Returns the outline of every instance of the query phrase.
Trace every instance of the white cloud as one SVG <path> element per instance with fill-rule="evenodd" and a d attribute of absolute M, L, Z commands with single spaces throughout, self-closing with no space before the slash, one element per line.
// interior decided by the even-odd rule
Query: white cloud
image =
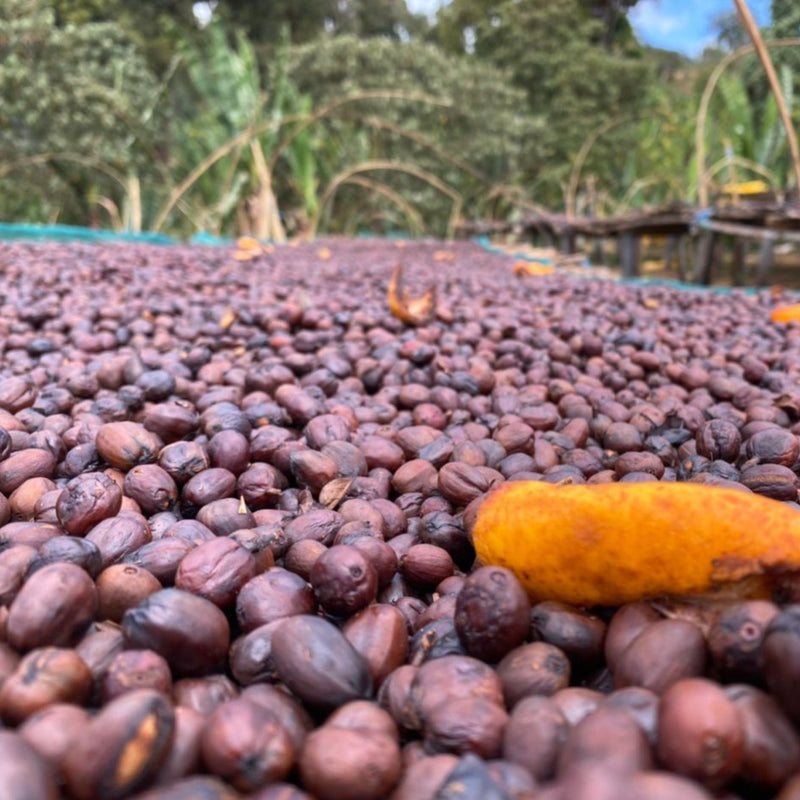
<path fill-rule="evenodd" d="M 658 0 L 642 0 L 629 11 L 629 20 L 635 31 L 646 38 L 670 36 L 684 29 L 686 25 L 686 17 L 678 16 L 669 16 L 659 10 Z"/>
<path fill-rule="evenodd" d="M 425 14 L 431 16 L 435 15 L 437 10 L 443 5 L 446 5 L 449 0 L 407 0 L 407 6 L 412 13 L 421 14 Z"/>
<path fill-rule="evenodd" d="M 442 6 L 446 4 L 441 0 L 407 0 L 408 10 L 415 14 L 435 14 L 441 5 Z"/>

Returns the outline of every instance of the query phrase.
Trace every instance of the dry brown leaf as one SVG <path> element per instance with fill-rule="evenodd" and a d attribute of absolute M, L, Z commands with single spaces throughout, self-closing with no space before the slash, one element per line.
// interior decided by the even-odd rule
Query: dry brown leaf
<path fill-rule="evenodd" d="M 431 285 L 422 295 L 412 298 L 408 290 L 403 284 L 402 265 L 398 264 L 392 273 L 387 292 L 387 302 L 392 315 L 409 325 L 424 325 L 431 321 L 436 314 L 437 296 L 436 284 Z"/>
<path fill-rule="evenodd" d="M 321 489 L 319 497 L 319 503 L 333 510 L 343 500 L 350 488 L 353 482 L 353 477 L 340 477 L 330 481 Z"/>
<path fill-rule="evenodd" d="M 533 276 L 550 275 L 555 273 L 555 269 L 552 265 L 530 262 L 522 260 L 516 260 L 513 266 L 513 274 L 517 276 Z"/>
<path fill-rule="evenodd" d="M 450 262 L 454 261 L 455 256 L 452 251 L 444 250 L 436 250 L 433 255 L 434 260 L 438 262 Z"/>
<path fill-rule="evenodd" d="M 320 247 L 317 252 L 317 257 L 321 260 L 329 260 L 331 257 L 331 251 L 326 247 Z"/>
<path fill-rule="evenodd" d="M 221 317 L 219 321 L 219 325 L 226 331 L 233 323 L 236 319 L 237 316 L 235 311 L 230 308 L 226 308 Z"/>
<path fill-rule="evenodd" d="M 257 239 L 249 236 L 238 237 L 236 244 L 237 248 L 234 252 L 233 257 L 236 261 L 243 262 L 249 261 L 254 259 L 261 255 L 265 250 Z"/>
<path fill-rule="evenodd" d="M 243 236 L 238 238 L 236 243 L 239 250 L 260 251 L 261 249 L 261 245 L 256 238 L 248 236 Z"/>
<path fill-rule="evenodd" d="M 305 513 L 311 510 L 314 505 L 313 495 L 309 489 L 303 489 L 299 492 L 298 499 L 298 505 L 301 513 Z"/>
<path fill-rule="evenodd" d="M 787 393 L 784 393 L 775 398 L 774 405 L 786 412 L 792 421 L 797 421 L 800 417 L 800 396 Z"/>
<path fill-rule="evenodd" d="M 652 310 L 658 309 L 660 306 L 660 301 L 654 298 L 646 298 L 642 301 L 642 305 L 646 308 Z"/>

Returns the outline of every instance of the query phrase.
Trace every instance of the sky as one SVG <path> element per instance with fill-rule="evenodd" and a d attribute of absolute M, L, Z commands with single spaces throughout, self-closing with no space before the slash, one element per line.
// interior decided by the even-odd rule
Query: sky
<path fill-rule="evenodd" d="M 714 43 L 713 21 L 716 17 L 737 11 L 733 0 L 640 0 L 629 13 L 629 20 L 640 41 L 653 46 L 681 52 L 692 57 L 700 55 L 705 47 Z M 760 27 L 770 23 L 769 9 L 771 0 L 748 0 L 748 6 Z"/>
<path fill-rule="evenodd" d="M 640 41 L 653 46 L 680 52 L 691 57 L 699 56 L 706 45 L 713 44 L 714 38 L 712 23 L 716 16 L 736 11 L 734 0 L 640 0 L 629 13 L 629 19 Z M 762 26 L 768 25 L 770 0 L 748 0 L 748 5 L 758 24 Z M 447 0 L 407 0 L 408 8 L 417 13 L 434 13 Z"/>

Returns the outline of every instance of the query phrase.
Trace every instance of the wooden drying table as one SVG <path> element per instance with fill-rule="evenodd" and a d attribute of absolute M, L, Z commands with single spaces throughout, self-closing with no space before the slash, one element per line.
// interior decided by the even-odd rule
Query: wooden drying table
<path fill-rule="evenodd" d="M 698 217 L 695 221 L 695 226 L 700 233 L 694 276 L 695 283 L 707 285 L 711 282 L 716 249 L 722 236 L 731 236 L 734 240 L 734 263 L 735 275 L 741 279 L 736 282 L 743 283 L 747 241 L 754 240 L 761 242 L 756 272 L 756 285 L 761 286 L 766 284 L 768 275 L 773 263 L 773 253 L 775 244 L 785 242 L 800 244 L 800 217 L 794 212 L 780 214 L 767 213 L 755 220 L 740 221 L 715 214 L 706 218 Z"/>

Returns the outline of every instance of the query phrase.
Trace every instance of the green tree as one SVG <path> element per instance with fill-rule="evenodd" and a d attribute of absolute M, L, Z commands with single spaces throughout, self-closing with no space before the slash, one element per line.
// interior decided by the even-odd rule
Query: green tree
<path fill-rule="evenodd" d="M 792 0 L 772 0 L 771 7 L 771 16 L 772 20 L 771 35 L 775 38 L 800 38 L 800 5 Z M 800 95 L 800 46 L 772 51 L 771 55 L 776 66 L 786 66 L 792 71 L 795 95 Z M 800 122 L 800 108 L 796 108 L 793 117 L 796 127 Z"/>
<path fill-rule="evenodd" d="M 771 6 L 772 32 L 776 38 L 783 38 L 800 37 L 800 6 L 793 0 L 772 0 Z"/>
<path fill-rule="evenodd" d="M 602 43 L 609 49 L 616 43 L 630 43 L 633 38 L 633 31 L 627 19 L 627 13 L 639 0 L 583 0 L 583 5 L 587 7 L 591 15 L 602 22 Z"/>
<path fill-rule="evenodd" d="M 217 18 L 243 31 L 256 46 L 274 47 L 279 44 L 282 30 L 288 26 L 292 43 L 300 44 L 309 42 L 325 34 L 349 34 L 361 37 L 382 36 L 393 38 L 422 35 L 427 27 L 424 17 L 412 14 L 408 9 L 405 0 L 274 0 L 266 4 L 261 0 L 221 0 L 206 6 Z"/>
<path fill-rule="evenodd" d="M 498 66 L 510 76 L 512 84 L 526 92 L 529 113 L 543 117 L 546 123 L 540 142 L 545 156 L 544 162 L 527 162 L 520 177 L 525 184 L 538 187 L 536 196 L 549 205 L 561 205 L 570 164 L 591 132 L 611 119 L 637 117 L 642 111 L 643 87 L 651 78 L 650 68 L 638 49 L 627 44 L 606 48 L 602 16 L 597 15 L 580 0 L 565 0 L 557 4 L 542 0 L 512 0 L 491 4 L 476 0 L 453 0 L 439 15 L 438 28 L 446 46 L 469 46 L 475 58 Z M 625 154 L 632 145 L 633 128 L 617 127 L 612 135 L 602 138 L 592 150 L 588 171 L 614 190 Z"/>
<path fill-rule="evenodd" d="M 114 23 L 123 29 L 130 40 L 145 57 L 151 69 L 158 75 L 162 75 L 170 69 L 173 54 L 179 42 L 197 30 L 198 22 L 193 10 L 194 0 L 138 0 L 134 3 L 123 0 L 48 0 L 47 5 L 53 9 L 56 25 L 61 28 L 104 22 Z"/>
<path fill-rule="evenodd" d="M 507 75 L 493 66 L 462 57 L 451 57 L 430 44 L 342 36 L 325 38 L 292 51 L 290 75 L 299 92 L 310 96 L 316 109 L 340 98 L 379 88 L 401 90 L 406 96 L 392 100 L 366 99 L 342 106 L 337 113 L 321 122 L 319 161 L 321 185 L 325 186 L 338 175 L 357 164 L 374 161 L 419 167 L 453 189 L 476 214 L 487 213 L 491 189 L 510 184 L 524 164 L 538 160 L 541 127 L 536 120 L 524 113 L 524 94 L 508 85 Z M 413 204 L 430 224 L 430 230 L 444 234 L 453 199 L 419 178 L 399 170 L 383 168 L 360 174 L 359 182 L 343 185 L 331 202 L 336 214 L 328 222 L 333 229 L 345 229 L 361 207 L 361 214 L 387 212 L 396 204 L 390 197 L 393 191 Z M 389 192 L 369 192 L 364 182 L 388 188 Z M 421 102 L 420 95 L 439 99 L 438 103 Z"/>
<path fill-rule="evenodd" d="M 750 43 L 750 40 L 745 29 L 742 25 L 738 12 L 732 11 L 716 15 L 713 19 L 711 25 L 716 37 L 716 47 L 724 52 L 728 52 Z"/>
<path fill-rule="evenodd" d="M 119 207 L 125 195 L 126 183 L 153 169 L 159 158 L 159 129 L 154 112 L 161 88 L 141 56 L 119 27 L 106 22 L 56 27 L 54 11 L 45 3 L 32 0 L 5 0 L 0 8 L 0 94 L 5 100 L 0 106 L 0 165 L 3 189 L 0 193 L 0 214 L 7 219 L 60 220 L 84 223 L 98 215 L 101 202 Z"/>

